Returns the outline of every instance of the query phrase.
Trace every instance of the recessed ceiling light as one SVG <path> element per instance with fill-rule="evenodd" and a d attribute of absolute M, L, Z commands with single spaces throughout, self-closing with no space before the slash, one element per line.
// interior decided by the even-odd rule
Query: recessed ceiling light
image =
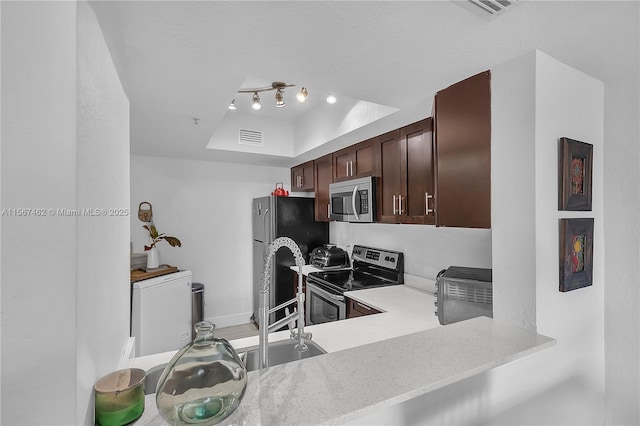
<path fill-rule="evenodd" d="M 335 95 L 330 93 L 331 94 L 328 94 L 326 98 L 326 102 L 330 104 L 335 104 L 337 101 L 337 99 Z"/>

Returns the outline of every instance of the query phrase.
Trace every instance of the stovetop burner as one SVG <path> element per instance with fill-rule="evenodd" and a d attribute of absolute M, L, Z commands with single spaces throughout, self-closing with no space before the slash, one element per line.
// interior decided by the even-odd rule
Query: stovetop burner
<path fill-rule="evenodd" d="M 399 284 L 398 282 L 394 282 L 383 278 L 367 274 L 363 272 L 349 270 L 344 271 L 335 271 L 313 272 L 309 274 L 320 280 L 325 284 L 335 287 L 343 292 L 347 291 L 391 285 Z"/>
<path fill-rule="evenodd" d="M 353 250 L 352 258 L 353 270 L 342 270 L 311 272 L 308 276 L 308 282 L 325 286 L 340 294 L 348 291 L 392 285 L 402 284 L 404 272 L 403 263 L 403 254 L 399 252 L 394 252 L 356 245 Z"/>

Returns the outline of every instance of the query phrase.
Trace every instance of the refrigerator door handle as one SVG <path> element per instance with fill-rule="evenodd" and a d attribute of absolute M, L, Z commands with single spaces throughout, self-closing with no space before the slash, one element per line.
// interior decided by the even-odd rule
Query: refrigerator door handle
<path fill-rule="evenodd" d="M 271 242 L 270 237 L 268 234 L 270 230 L 270 227 L 267 227 L 266 220 L 269 213 L 269 209 L 267 207 L 264 212 L 263 221 L 263 226 L 265 233 L 265 243 L 267 243 L 267 245 Z"/>

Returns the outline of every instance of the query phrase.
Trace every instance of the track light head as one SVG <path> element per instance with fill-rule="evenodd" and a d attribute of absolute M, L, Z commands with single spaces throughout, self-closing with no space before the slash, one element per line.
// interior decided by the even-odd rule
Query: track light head
<path fill-rule="evenodd" d="M 275 102 L 276 107 L 280 108 L 285 106 L 284 98 L 282 89 L 278 88 L 275 95 L 276 103 Z"/>
<path fill-rule="evenodd" d="M 296 98 L 299 102 L 303 103 L 306 101 L 308 94 L 306 87 L 302 87 L 301 91 L 296 94 Z"/>
<path fill-rule="evenodd" d="M 261 110 L 262 106 L 260 100 L 260 98 L 257 92 L 254 92 L 253 99 L 252 108 L 257 111 L 260 110 Z"/>

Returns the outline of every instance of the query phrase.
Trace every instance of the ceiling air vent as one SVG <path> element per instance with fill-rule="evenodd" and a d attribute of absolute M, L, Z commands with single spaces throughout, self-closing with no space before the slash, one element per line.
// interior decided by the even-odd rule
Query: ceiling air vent
<path fill-rule="evenodd" d="M 510 9 L 510 7 L 516 5 L 519 0 L 452 0 L 453 3 L 482 18 L 488 21 L 492 20 Z"/>
<path fill-rule="evenodd" d="M 485 11 L 487 13 L 494 15 L 503 13 L 510 6 L 514 5 L 518 0 L 468 0 L 469 2 Z"/>
<path fill-rule="evenodd" d="M 239 134 L 239 138 L 238 143 L 244 145 L 258 146 L 262 147 L 264 144 L 263 134 L 261 131 L 257 131 L 245 129 L 240 129 Z"/>

